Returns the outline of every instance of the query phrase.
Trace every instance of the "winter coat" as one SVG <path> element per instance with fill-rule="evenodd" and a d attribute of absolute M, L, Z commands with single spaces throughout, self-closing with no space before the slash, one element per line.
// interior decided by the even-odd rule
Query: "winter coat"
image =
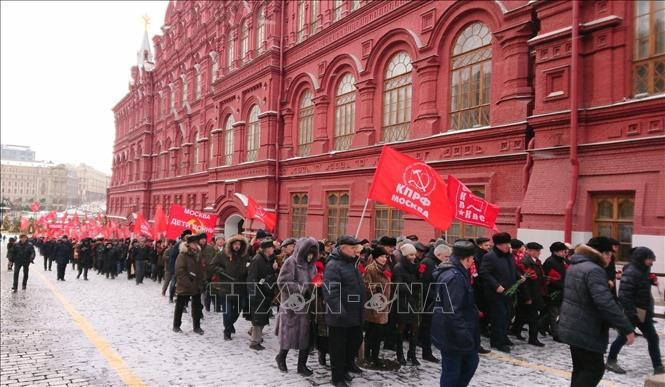
<path fill-rule="evenodd" d="M 53 257 L 54 250 L 55 246 L 55 242 L 53 240 L 49 240 L 44 243 L 43 250 L 43 256 L 49 259 Z"/>
<path fill-rule="evenodd" d="M 654 301 L 651 292 L 652 281 L 649 277 L 651 267 L 644 265 L 644 260 L 652 254 L 653 254 L 648 248 L 638 247 L 633 252 L 631 256 L 631 263 L 624 268 L 619 289 L 619 302 L 629 320 L 635 325 L 639 322 L 637 308 L 643 309 L 646 313 L 644 320 L 653 318 L 654 308 Z"/>
<path fill-rule="evenodd" d="M 539 310 L 544 310 L 544 301 L 543 294 L 545 287 L 543 269 L 539 260 L 534 259 L 527 255 L 525 255 L 520 261 L 520 266 L 525 270 L 533 271 L 535 274 L 535 279 L 528 275 L 526 280 L 520 287 L 520 291 L 518 294 L 518 298 L 522 304 L 526 304 L 528 300 L 532 302 L 530 303 Z"/>
<path fill-rule="evenodd" d="M 65 264 L 69 263 L 69 261 L 73 259 L 73 253 L 74 253 L 72 245 L 69 241 L 60 240 L 57 243 L 54 250 L 54 258 L 58 264 Z"/>
<path fill-rule="evenodd" d="M 77 247 L 79 262 L 80 265 L 85 268 L 85 267 L 89 268 L 92 266 L 93 256 L 93 246 L 88 242 L 83 242 Z M 98 256 L 98 259 L 101 259 L 101 256 Z"/>
<path fill-rule="evenodd" d="M 622 336 L 633 332 L 633 327 L 616 303 L 608 285 L 607 275 L 603 267 L 603 258 L 598 251 L 586 245 L 582 244 L 577 246 L 565 279 L 563 300 L 560 310 L 558 327 L 559 337 L 564 343 L 593 352 L 602 353 L 606 352 L 608 341 L 608 331 L 610 326 L 616 328 Z"/>
<path fill-rule="evenodd" d="M 168 270 L 168 264 L 167 266 L 168 261 L 168 257 L 169 257 L 173 247 L 172 245 L 167 247 L 159 254 L 157 262 L 157 266 L 164 268 L 166 267 L 166 270 Z"/>
<path fill-rule="evenodd" d="M 210 267 L 211 273 L 212 289 L 220 295 L 237 294 L 244 296 L 246 292 L 247 271 L 249 266 L 248 245 L 247 239 L 240 235 L 236 235 L 227 240 L 224 250 L 216 255 L 211 262 Z M 237 241 L 241 241 L 241 248 L 235 253 L 232 249 L 232 244 Z M 233 283 L 239 283 L 234 286 Z M 219 284 L 214 283 L 219 282 Z"/>
<path fill-rule="evenodd" d="M 426 268 L 422 274 L 422 287 L 424 296 L 423 298 L 424 306 L 424 310 L 430 312 L 434 302 L 436 291 L 435 293 L 434 284 L 433 273 L 437 266 L 441 263 L 437 258 L 432 255 L 428 255 L 420 262 Z"/>
<path fill-rule="evenodd" d="M 35 256 L 35 252 L 34 248 L 32 244 L 26 241 L 25 243 L 17 242 L 14 246 L 12 252 L 12 261 L 16 266 L 29 265 L 34 260 Z"/>
<path fill-rule="evenodd" d="M 563 298 L 563 293 L 567 264 L 563 257 L 552 255 L 546 259 L 543 268 L 544 275 L 547 276 L 546 280 L 549 298 L 553 302 L 560 304 Z"/>
<path fill-rule="evenodd" d="M 392 274 L 387 267 L 387 262 L 384 267 L 380 267 L 376 261 L 372 261 L 367 267 L 363 277 L 366 291 L 366 295 L 369 301 L 364 306 L 364 317 L 367 322 L 378 324 L 387 324 L 390 310 L 391 290 L 391 280 Z"/>
<path fill-rule="evenodd" d="M 130 253 L 130 259 L 135 262 L 136 261 L 141 261 L 150 259 L 151 251 L 151 250 L 147 245 L 141 246 L 138 243 L 132 250 Z"/>
<path fill-rule="evenodd" d="M 247 280 L 248 284 L 249 302 L 249 308 L 251 321 L 254 326 L 264 326 L 269 324 L 269 312 L 274 294 L 276 278 L 276 272 L 272 267 L 274 260 L 274 256 L 265 256 L 261 250 L 252 258 L 248 269 Z"/>
<path fill-rule="evenodd" d="M 277 317 L 276 332 L 279 338 L 280 349 L 306 349 L 310 347 L 311 317 L 310 311 L 312 307 L 314 286 L 311 282 L 316 273 L 316 268 L 314 264 L 318 258 L 318 241 L 312 237 L 298 239 L 293 254 L 285 260 L 277 278 L 277 285 L 280 291 L 280 309 Z M 312 247 L 316 247 L 316 253 L 312 260 L 308 262 L 307 257 L 309 251 Z"/>
<path fill-rule="evenodd" d="M 457 257 L 451 256 L 449 261 L 441 263 L 434 272 L 433 277 L 437 284 L 437 292 L 438 296 L 433 311 L 431 333 L 432 343 L 443 352 L 457 354 L 478 352 L 480 344 L 480 338 L 478 326 L 478 311 L 475 305 L 473 288 L 470 283 L 469 272 L 459 261 Z"/>
<path fill-rule="evenodd" d="M 179 253 L 176 259 L 175 269 L 176 281 L 176 291 L 177 295 L 188 295 L 192 296 L 199 295 L 203 290 L 203 273 L 199 261 L 199 257 L 200 251 L 189 248 L 186 243 L 181 243 L 179 247 Z"/>
<path fill-rule="evenodd" d="M 103 262 L 103 269 L 105 273 L 109 273 L 117 271 L 117 265 L 118 259 L 121 253 L 121 249 L 117 246 L 114 246 L 109 249 L 105 247 Z"/>
<path fill-rule="evenodd" d="M 493 246 L 492 250 L 483 256 L 480 269 L 480 273 L 483 283 L 486 297 L 489 303 L 507 296 L 503 294 L 496 293 L 496 289 L 501 285 L 507 291 L 518 279 L 518 273 L 513 255 L 510 252 L 504 253 Z"/>
<path fill-rule="evenodd" d="M 16 242 L 8 242 L 6 248 L 6 255 L 7 259 L 11 262 L 13 262 L 13 250 L 16 244 Z"/>
<path fill-rule="evenodd" d="M 206 281 L 210 281 L 211 275 L 212 277 L 211 264 L 212 260 L 214 259 L 218 252 L 216 248 L 209 244 L 207 244 L 201 248 L 201 264 L 204 270 L 205 278 Z"/>
<path fill-rule="evenodd" d="M 416 262 L 412 263 L 408 261 L 405 257 L 394 268 L 394 283 L 396 284 L 397 302 L 393 307 L 397 307 L 397 321 L 401 324 L 418 324 L 422 305 L 421 301 L 422 293 L 422 285 L 421 274 L 419 270 L 420 265 Z"/>
<path fill-rule="evenodd" d="M 323 295 L 326 303 L 325 318 L 327 326 L 338 327 L 356 327 L 362 325 L 365 299 L 365 290 L 364 283 L 360 271 L 355 267 L 356 257 L 347 257 L 337 250 L 334 250 L 328 258 L 323 277 Z"/>

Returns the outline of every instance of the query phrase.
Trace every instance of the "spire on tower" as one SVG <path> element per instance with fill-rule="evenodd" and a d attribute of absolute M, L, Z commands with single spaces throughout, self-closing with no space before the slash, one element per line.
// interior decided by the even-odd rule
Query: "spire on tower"
<path fill-rule="evenodd" d="M 154 59 L 152 51 L 149 37 L 148 32 L 148 26 L 150 22 L 149 16 L 147 14 L 142 17 L 144 24 L 144 34 L 141 46 L 137 54 L 137 66 L 147 71 L 151 71 L 154 67 Z"/>

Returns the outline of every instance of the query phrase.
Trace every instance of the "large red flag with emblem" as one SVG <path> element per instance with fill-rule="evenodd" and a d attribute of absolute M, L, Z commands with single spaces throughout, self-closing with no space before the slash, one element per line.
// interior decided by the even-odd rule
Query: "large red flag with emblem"
<path fill-rule="evenodd" d="M 454 217 L 462 222 L 485 227 L 486 227 L 498 232 L 495 223 L 499 210 L 498 206 L 488 202 L 484 199 L 474 195 L 470 189 L 453 176 L 449 174 L 448 181 L 448 195 L 453 200 L 454 206 Z"/>
<path fill-rule="evenodd" d="M 215 215 L 191 209 L 185 208 L 176 204 L 172 204 L 170 208 L 167 226 L 166 235 L 167 239 L 177 239 L 185 229 L 190 229 L 194 233 L 205 232 L 211 241 L 217 221 L 217 215 Z"/>
<path fill-rule="evenodd" d="M 140 212 L 136 215 L 136 219 L 134 225 L 134 232 L 137 237 L 142 236 L 153 239 L 152 229 L 149 224 L 144 218 Z M 109 224 L 105 225 L 105 234 L 108 232 L 110 235 Z"/>
<path fill-rule="evenodd" d="M 163 208 L 161 205 L 157 205 L 155 215 L 154 232 L 156 236 L 167 231 L 167 224 Z"/>
<path fill-rule="evenodd" d="M 446 230 L 451 225 L 453 215 L 446 184 L 442 177 L 430 166 L 421 161 L 399 152 L 387 146 L 384 146 L 378 162 L 369 193 L 368 198 L 417 216 L 441 230 Z"/>
<path fill-rule="evenodd" d="M 248 195 L 238 193 L 234 193 L 243 203 L 247 208 L 246 214 L 246 218 L 251 219 L 256 219 L 261 221 L 269 231 L 274 231 L 276 223 L 276 214 L 267 212 L 264 208 L 257 203 L 253 198 Z"/>

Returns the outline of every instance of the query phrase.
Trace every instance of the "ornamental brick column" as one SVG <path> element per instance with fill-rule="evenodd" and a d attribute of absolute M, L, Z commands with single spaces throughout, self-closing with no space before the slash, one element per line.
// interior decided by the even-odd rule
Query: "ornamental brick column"
<path fill-rule="evenodd" d="M 213 128 L 210 133 L 210 139 L 213 143 L 212 149 L 213 155 L 210 159 L 210 167 L 216 167 L 220 165 L 220 161 L 223 157 L 223 151 L 224 147 L 222 145 L 220 148 L 220 141 L 222 130 L 221 128 Z"/>
<path fill-rule="evenodd" d="M 360 81 L 355 84 L 360 102 L 358 114 L 359 117 L 355 135 L 354 136 L 352 146 L 353 148 L 365 146 L 376 143 L 377 135 L 373 116 L 374 98 L 376 87 L 375 81 L 371 80 Z"/>
<path fill-rule="evenodd" d="M 181 145 L 182 155 L 182 157 L 180 161 L 180 174 L 185 175 L 191 173 L 190 164 L 191 149 L 192 143 L 185 143 Z"/>
<path fill-rule="evenodd" d="M 440 121 L 439 110 L 437 107 L 437 83 L 439 71 L 439 63 L 437 54 L 412 63 L 416 70 L 418 79 L 418 103 L 416 116 L 411 130 L 413 138 L 430 136 L 440 131 Z"/>
<path fill-rule="evenodd" d="M 311 148 L 311 155 L 327 153 L 329 149 L 330 140 L 328 134 L 327 124 L 328 120 L 328 112 L 329 102 L 327 96 L 324 95 L 313 98 L 315 119 L 314 120 L 314 139 Z"/>
<path fill-rule="evenodd" d="M 282 143 L 280 147 L 280 157 L 281 159 L 293 157 L 295 154 L 295 147 L 294 143 L 297 143 L 297 137 L 294 142 L 294 136 L 293 136 L 296 132 L 294 127 L 293 120 L 294 114 L 292 109 L 287 108 L 282 111 L 282 115 L 284 123 L 283 130 L 283 139 Z"/>
<path fill-rule="evenodd" d="M 500 59 L 493 51 L 493 63 L 501 61 L 504 72 L 503 77 L 503 84 L 499 91 L 492 91 L 492 95 L 499 95 L 497 102 L 501 114 L 495 114 L 489 117 L 500 116 L 503 121 L 510 122 L 520 120 L 528 115 L 528 105 L 534 98 L 533 88 L 529 83 L 529 48 L 528 41 L 533 33 L 533 25 L 530 21 L 506 30 L 493 34 L 502 47 Z"/>
<path fill-rule="evenodd" d="M 259 153 L 258 154 L 257 160 L 273 159 L 276 157 L 275 152 L 275 140 L 278 128 L 277 117 L 277 112 L 273 111 L 267 111 L 259 115 L 260 133 Z"/>
<path fill-rule="evenodd" d="M 244 152 L 245 147 L 246 149 L 246 142 L 245 133 L 246 125 L 245 121 L 237 121 L 232 125 L 233 129 L 234 142 L 233 143 L 234 148 L 233 152 L 232 161 L 231 165 L 236 165 L 240 163 L 245 161 Z"/>

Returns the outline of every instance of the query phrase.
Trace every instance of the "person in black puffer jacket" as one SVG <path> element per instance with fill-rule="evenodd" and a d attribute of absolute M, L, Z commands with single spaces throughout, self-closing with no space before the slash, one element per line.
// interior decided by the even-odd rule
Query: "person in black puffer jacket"
<path fill-rule="evenodd" d="M 14 264 L 13 283 L 12 290 L 16 293 L 18 285 L 19 271 L 23 268 L 22 289 L 26 289 L 29 273 L 29 266 L 33 263 L 35 256 L 35 251 L 33 245 L 29 242 L 26 234 L 20 234 L 19 238 L 19 242 L 14 245 L 12 252 L 12 259 Z"/>
<path fill-rule="evenodd" d="M 323 275 L 323 295 L 326 306 L 325 322 L 328 327 L 332 377 L 332 384 L 344 386 L 351 378 L 349 372 L 360 372 L 359 367 L 355 364 L 354 359 L 362 343 L 362 328 L 365 297 L 365 288 L 362 276 L 356 265 L 357 259 L 355 247 L 361 243 L 352 236 L 345 235 L 339 238 L 337 246 L 328 258 Z"/>
<path fill-rule="evenodd" d="M 403 258 L 394 268 L 394 283 L 396 284 L 397 298 L 397 316 L 398 328 L 397 332 L 399 338 L 396 343 L 397 360 L 402 365 L 406 364 L 403 352 L 403 342 L 406 338 L 405 335 L 407 328 L 411 333 L 409 340 L 409 346 L 407 358 L 414 367 L 420 365 L 415 354 L 420 319 L 422 287 L 422 274 L 426 269 L 425 265 L 420 266 L 416 261 L 416 249 L 412 244 L 406 243 L 399 248 Z"/>
<path fill-rule="evenodd" d="M 608 279 L 605 270 L 611 259 L 612 246 L 608 237 L 593 237 L 587 244 L 577 246 L 566 275 L 558 328 L 561 341 L 569 345 L 573 364 L 571 387 L 581 387 L 596 386 L 601 380 L 605 370 L 604 356 L 608 343 L 609 326 L 618 330 L 620 335 L 626 336 L 627 344 L 631 345 L 635 337 L 632 326 L 615 301 L 608 285 Z"/>
<path fill-rule="evenodd" d="M 653 321 L 654 313 L 654 302 L 651 292 L 651 286 L 657 286 L 657 277 L 650 272 L 656 258 L 654 252 L 646 247 L 636 247 L 631 254 L 631 263 L 624 269 L 619 289 L 619 302 L 630 322 L 639 328 L 648 343 L 648 349 L 654 370 L 654 374 L 664 374 L 665 370 L 662 363 L 659 345 L 659 337 L 655 329 Z M 626 341 L 624 336 L 619 335 L 614 341 L 610 348 L 606 368 L 613 372 L 622 374 L 626 372 L 617 364 L 617 356 Z"/>
<path fill-rule="evenodd" d="M 87 276 L 89 268 L 93 267 L 92 266 L 93 256 L 93 249 L 92 242 L 91 238 L 84 238 L 81 242 L 77 248 L 79 260 L 77 279 L 79 279 L 83 272 L 84 280 L 88 280 Z"/>

